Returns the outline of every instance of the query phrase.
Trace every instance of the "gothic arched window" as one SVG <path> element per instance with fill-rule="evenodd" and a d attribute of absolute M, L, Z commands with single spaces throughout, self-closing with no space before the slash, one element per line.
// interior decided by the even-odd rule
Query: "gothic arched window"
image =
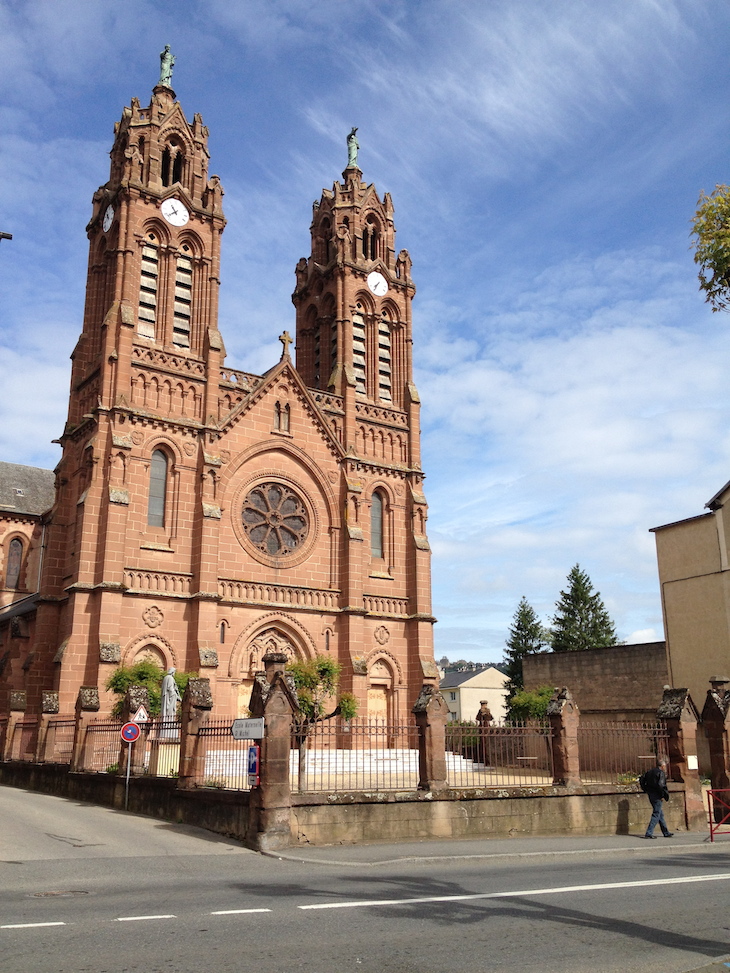
<path fill-rule="evenodd" d="M 157 449 L 152 454 L 150 468 L 150 474 L 147 523 L 151 526 L 164 527 L 168 472 L 168 458 L 164 451 Z"/>
<path fill-rule="evenodd" d="M 376 491 L 372 494 L 370 511 L 371 517 L 371 556 L 375 559 L 384 559 L 384 507 L 383 496 L 380 491 Z"/>
<path fill-rule="evenodd" d="M 11 589 L 17 589 L 19 586 L 23 552 L 23 544 L 19 539 L 15 538 L 10 541 L 8 548 L 5 587 Z"/>
<path fill-rule="evenodd" d="M 150 232 L 142 247 L 139 302 L 137 331 L 139 335 L 146 338 L 155 339 L 156 333 L 159 269 L 159 251 L 157 237 Z"/>

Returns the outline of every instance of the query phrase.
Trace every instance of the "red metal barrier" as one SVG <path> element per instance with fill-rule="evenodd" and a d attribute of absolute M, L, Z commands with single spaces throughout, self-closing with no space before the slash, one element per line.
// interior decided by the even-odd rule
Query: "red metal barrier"
<path fill-rule="evenodd" d="M 714 790 L 711 789 L 707 791 L 708 797 L 708 818 L 711 842 L 714 842 L 714 838 L 716 834 L 730 834 L 730 789 Z"/>

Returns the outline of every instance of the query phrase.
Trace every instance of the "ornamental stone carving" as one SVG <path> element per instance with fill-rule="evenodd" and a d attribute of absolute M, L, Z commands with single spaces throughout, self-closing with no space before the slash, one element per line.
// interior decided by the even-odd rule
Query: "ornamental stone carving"
<path fill-rule="evenodd" d="M 192 456 L 196 449 L 196 445 L 190 442 L 188 442 L 184 444 L 183 449 L 187 456 Z"/>
<path fill-rule="evenodd" d="M 99 656 L 100 662 L 111 663 L 119 663 L 121 660 L 121 647 L 119 643 L 109 642 L 104 642 L 100 642 Z"/>
<path fill-rule="evenodd" d="M 142 444 L 144 440 L 144 433 L 140 431 L 134 431 L 131 436 L 132 442 L 138 446 Z"/>
<path fill-rule="evenodd" d="M 362 657 L 357 657 L 352 660 L 353 672 L 356 675 L 361 675 L 366 676 L 368 673 L 368 668 L 366 659 Z"/>
<path fill-rule="evenodd" d="M 218 654 L 216 650 L 206 646 L 201 645 L 199 648 L 199 659 L 201 667 L 213 668 L 217 668 L 219 664 Z"/>
<path fill-rule="evenodd" d="M 388 628 L 384 625 L 381 625 L 376 628 L 374 632 L 374 636 L 376 640 L 380 645 L 384 645 L 389 641 L 390 635 Z"/>
<path fill-rule="evenodd" d="M 42 691 L 42 713 L 47 714 L 59 714 L 59 693 L 54 691 Z"/>
<path fill-rule="evenodd" d="M 81 710 L 88 711 L 98 711 L 100 708 L 99 691 L 97 686 L 89 687 L 82 686 L 79 690 L 77 699 L 77 703 Z"/>
<path fill-rule="evenodd" d="M 27 703 L 26 691 L 10 691 L 10 711 L 25 711 Z"/>
<path fill-rule="evenodd" d="M 164 619 L 164 613 L 156 606 L 150 606 L 143 612 L 142 616 L 143 620 L 148 627 L 154 629 L 159 627 L 162 623 Z"/>

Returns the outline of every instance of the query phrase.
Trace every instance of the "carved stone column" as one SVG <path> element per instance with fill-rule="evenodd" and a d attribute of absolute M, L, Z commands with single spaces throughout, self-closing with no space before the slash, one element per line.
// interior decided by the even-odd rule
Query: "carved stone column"
<path fill-rule="evenodd" d="M 188 790 L 204 779 L 206 749 L 205 738 L 200 736 L 200 730 L 208 721 L 213 704 L 209 678 L 191 678 L 184 692 L 182 704 L 180 753 L 179 773 L 177 787 Z"/>
<path fill-rule="evenodd" d="M 556 690 L 548 705 L 547 713 L 551 729 L 551 741 L 553 761 L 553 785 L 572 787 L 581 785 L 579 758 L 578 731 L 580 720 L 580 712 L 568 689 L 564 687 Z"/>
<path fill-rule="evenodd" d="M 713 682 L 712 687 L 708 692 L 701 716 L 709 748 L 711 769 L 711 788 L 721 790 L 730 788 L 730 768 L 728 764 L 730 753 L 728 748 L 730 725 L 730 696 L 725 693 L 722 683 Z"/>
<path fill-rule="evenodd" d="M 81 686 L 78 692 L 75 709 L 75 718 L 76 722 L 72 755 L 70 767 L 70 772 L 82 772 L 86 767 L 90 755 L 91 743 L 88 739 L 87 729 L 89 724 L 96 716 L 100 708 L 99 694 L 98 687 L 87 687 Z"/>
<path fill-rule="evenodd" d="M 436 685 L 424 684 L 417 700 L 412 709 L 419 731 L 419 790 L 425 790 L 437 793 L 448 788 L 447 772 L 445 754 L 445 729 L 449 714 L 447 705 Z"/>
<path fill-rule="evenodd" d="M 252 692 L 250 707 L 252 718 L 264 718 L 264 737 L 261 742 L 260 784 L 250 791 L 248 841 L 251 847 L 261 851 L 279 850 L 291 844 L 291 808 L 290 757 L 293 714 L 299 710 L 297 695 L 292 679 L 284 670 L 286 655 L 272 652 L 263 657 L 266 673 L 257 673 Z"/>
<path fill-rule="evenodd" d="M 688 830 L 702 826 L 706 819 L 699 776 L 696 738 L 699 715 L 686 688 L 673 689 L 669 688 L 664 690 L 662 702 L 657 711 L 657 718 L 665 721 L 669 731 L 668 754 L 670 765 L 669 777 L 672 781 L 685 783 L 685 817 Z"/>

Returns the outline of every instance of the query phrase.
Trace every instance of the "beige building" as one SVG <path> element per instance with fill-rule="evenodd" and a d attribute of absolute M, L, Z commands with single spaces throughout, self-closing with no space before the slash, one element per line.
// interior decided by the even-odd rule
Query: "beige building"
<path fill-rule="evenodd" d="M 474 670 L 447 672 L 440 683 L 440 688 L 449 710 L 449 719 L 453 721 L 462 720 L 475 721 L 482 700 L 486 700 L 495 721 L 502 721 L 506 716 L 507 676 L 494 665 Z"/>
<path fill-rule="evenodd" d="M 652 529 L 656 538 L 658 564 L 670 681 L 673 686 L 688 688 L 696 704 L 701 710 L 711 676 L 730 673 L 730 565 L 728 559 L 730 532 L 730 509 L 725 513 L 725 505 L 730 499 L 730 482 L 706 504 L 708 513 Z"/>

